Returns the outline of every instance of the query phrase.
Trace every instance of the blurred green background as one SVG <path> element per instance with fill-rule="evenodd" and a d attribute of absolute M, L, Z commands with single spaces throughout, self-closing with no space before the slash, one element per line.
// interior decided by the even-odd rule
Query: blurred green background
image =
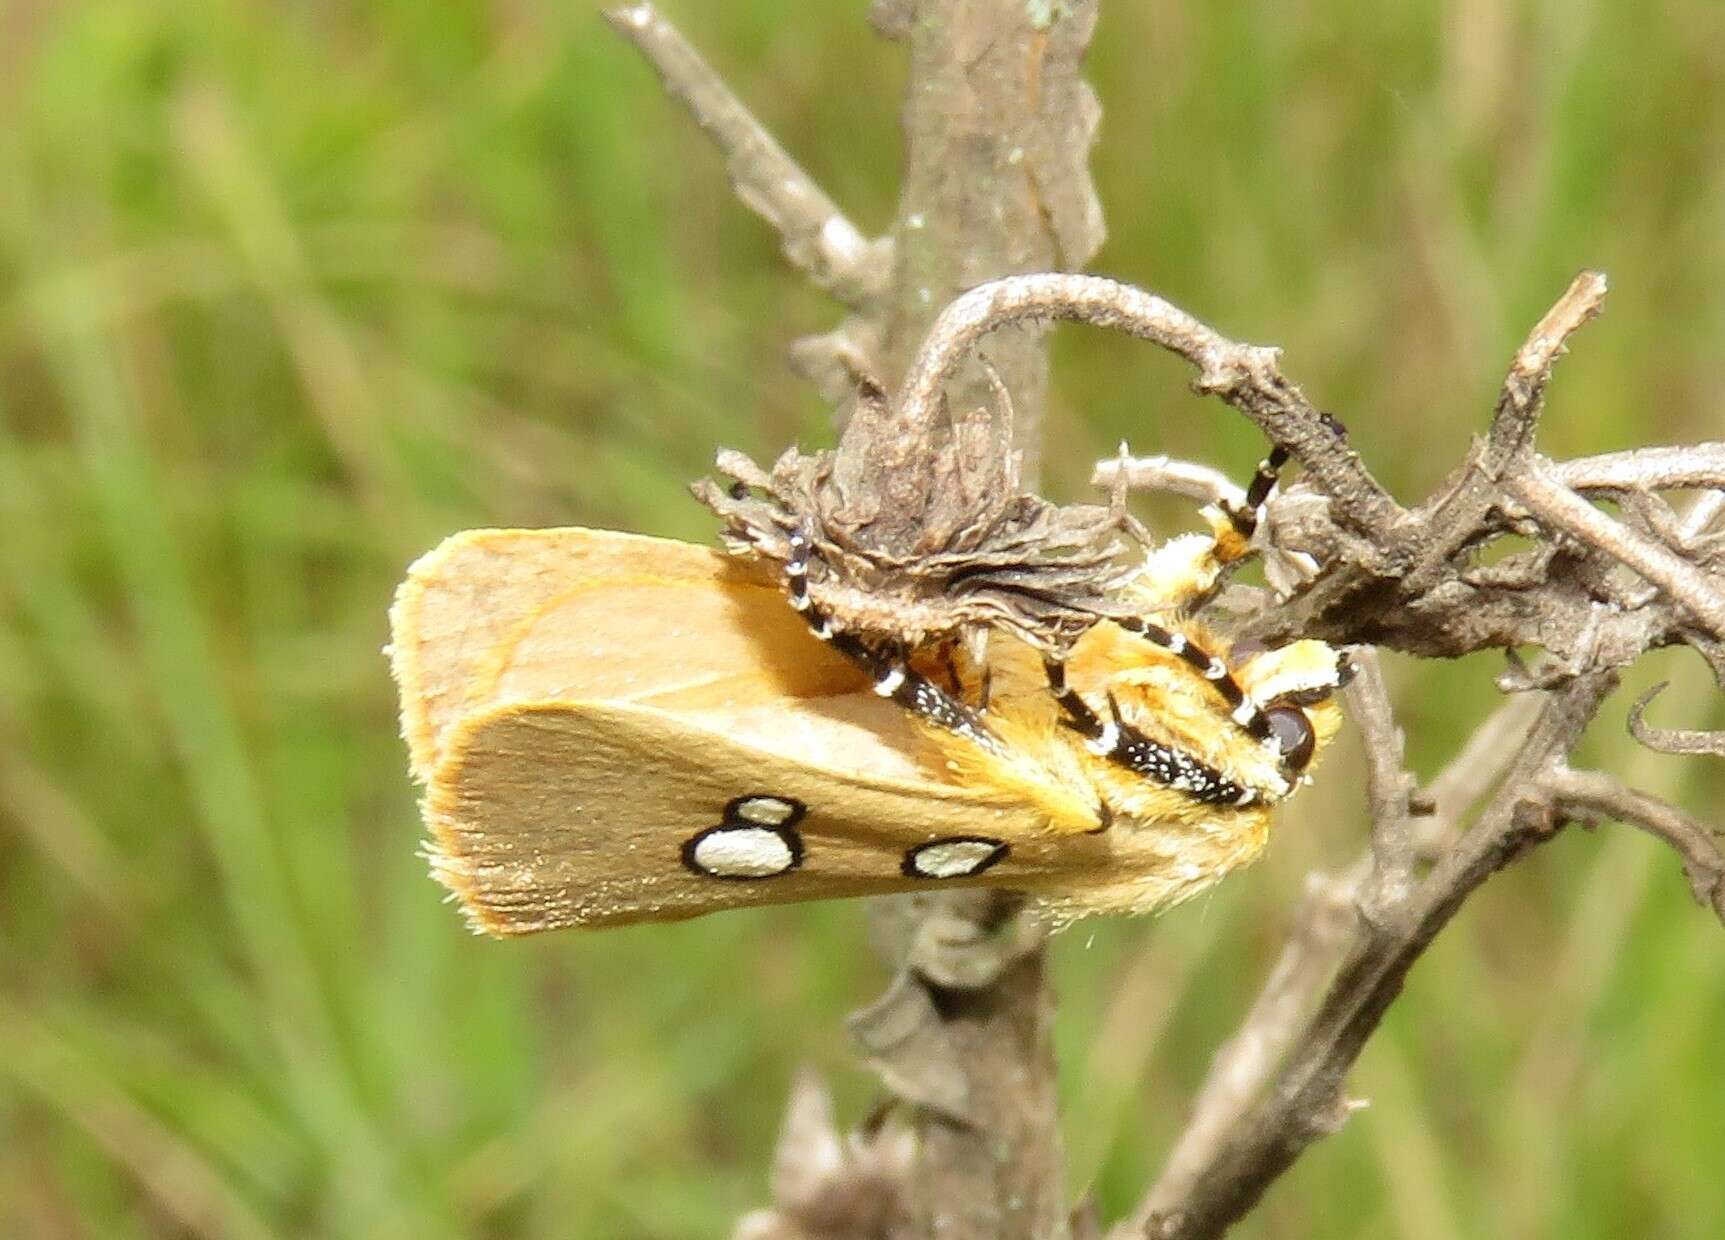
<path fill-rule="evenodd" d="M 835 311 L 785 270 L 768 230 L 730 200 L 718 157 L 584 0 L 283 5 L 231 0 L 11 0 L 0 8 L 0 1233 L 6 1236 L 683 1237 L 718 1235 L 765 1194 L 765 1168 L 790 1073 L 820 1068 L 854 1119 L 874 1094 L 851 1060 L 839 1017 L 881 985 L 856 904 L 819 905 L 503 945 L 471 937 L 426 874 L 381 648 L 389 593 L 409 560 L 449 530 L 480 524 L 596 523 L 706 540 L 712 522 L 682 491 L 720 442 L 762 454 L 829 436 L 820 405 L 781 365 L 790 338 L 832 325 Z M 1089 64 L 1106 113 L 1094 164 L 1112 235 L 1095 267 L 1149 285 L 1237 336 L 1285 345 L 1287 371 L 1349 424 L 1366 459 L 1405 501 L 1421 496 L 1463 453 L 1520 336 L 1583 264 L 1608 270 L 1616 291 L 1559 370 L 1541 443 L 1556 456 L 1719 434 L 1725 322 L 1725 4 L 1108 2 Z M 1421 965 L 1353 1082 L 1373 1104 L 1280 1182 L 1242 1236 L 1722 1236 L 1725 1230 L 1725 933 L 1692 905 L 1673 858 L 1625 828 L 1569 833 L 1487 887 Z M 1255 869 L 1159 921 L 1083 923 L 1055 946 L 1073 1185 L 1121 1212 L 1156 1168 L 1208 1058 L 1263 976 L 1309 868 L 1341 864 L 1363 842 L 1359 755 L 1348 740 Z M 861 6 L 676 0 L 665 7 L 865 229 L 889 221 L 897 182 L 901 52 L 867 32 Z M 1072 328 L 1059 333 L 1049 488 L 1070 497 L 1118 439 L 1248 472 L 1261 444 L 1245 422 L 1185 394 L 1183 369 L 1136 343 Z M 1491 704 L 1496 658 L 1391 668 L 1417 766 L 1429 775 Z M 1627 691 L 1610 703 L 1583 756 L 1705 815 L 1719 807 L 1717 770 L 1632 749 L 1620 734 Z M 1678 678 L 1653 714 L 1670 727 L 1725 723 L 1699 660 L 1668 653 L 1631 679 Z"/>

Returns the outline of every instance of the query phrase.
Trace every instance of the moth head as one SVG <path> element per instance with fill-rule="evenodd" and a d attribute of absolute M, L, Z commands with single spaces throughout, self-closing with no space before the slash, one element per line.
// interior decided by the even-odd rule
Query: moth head
<path fill-rule="evenodd" d="M 1342 713 L 1334 697 L 1353 674 L 1344 654 L 1323 642 L 1304 640 L 1274 649 L 1235 647 L 1233 672 L 1244 690 L 1260 703 L 1274 735 L 1279 742 L 1285 766 L 1294 774 L 1307 770 L 1339 729 Z"/>

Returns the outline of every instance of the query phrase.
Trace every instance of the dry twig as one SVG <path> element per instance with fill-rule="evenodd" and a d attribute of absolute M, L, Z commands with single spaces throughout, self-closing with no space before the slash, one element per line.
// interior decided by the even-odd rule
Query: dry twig
<path fill-rule="evenodd" d="M 890 242 L 870 242 L 807 173 L 793 160 L 696 51 L 651 4 L 639 3 L 607 11 L 606 20 L 638 48 L 658 73 L 667 92 L 681 102 L 727 157 L 732 186 L 741 201 L 764 218 L 781 235 L 787 260 L 817 286 L 851 307 L 866 308 L 882 294 L 891 268 Z"/>
<path fill-rule="evenodd" d="M 1698 821 L 1658 798 L 1625 786 L 1604 773 L 1576 771 L 1562 765 L 1546 774 L 1542 787 L 1560 814 L 1584 821 L 1610 819 L 1636 826 L 1668 844 L 1679 856 L 1696 901 L 1725 921 L 1725 841 L 1717 830 Z"/>
<path fill-rule="evenodd" d="M 1558 480 L 1541 457 L 1528 456 L 1517 475 L 1508 480 L 1506 490 L 1542 520 L 1632 568 L 1649 581 L 1661 587 L 1715 637 L 1725 639 L 1725 596 L 1695 565 L 1652 540 L 1639 535 L 1599 511 Z"/>
<path fill-rule="evenodd" d="M 1628 721 L 1629 731 L 1639 743 L 1657 751 L 1672 754 L 1725 756 L 1725 733 L 1701 730 L 1663 729 L 1646 724 L 1644 717 L 1646 708 L 1667 686 L 1668 682 L 1662 682 L 1649 689 L 1631 708 Z"/>
<path fill-rule="evenodd" d="M 1495 794 L 1466 833 L 1405 896 L 1363 903 L 1339 966 L 1321 1002 L 1291 1037 L 1281 1036 L 1289 1052 L 1255 1106 L 1229 1111 L 1230 1124 L 1218 1124 L 1202 1158 L 1183 1163 L 1179 1180 L 1163 1176 L 1119 1236 L 1136 1235 L 1165 1239 L 1217 1236 L 1252 1207 L 1264 1191 L 1312 1142 L 1336 1130 L 1353 1108 L 1345 1093 L 1345 1076 L 1419 956 L 1477 886 L 1524 851 L 1550 837 L 1560 823 L 1545 804 L 1527 790 L 1560 766 L 1615 681 L 1609 673 L 1590 673 L 1549 696 Z M 1291 1010 L 1296 996 L 1287 996 L 1281 1010 Z"/>

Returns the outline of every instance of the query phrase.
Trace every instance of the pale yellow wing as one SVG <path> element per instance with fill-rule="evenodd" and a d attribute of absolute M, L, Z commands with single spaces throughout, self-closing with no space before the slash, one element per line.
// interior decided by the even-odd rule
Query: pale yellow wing
<path fill-rule="evenodd" d="M 476 927 L 507 936 L 566 926 L 678 919 L 726 908 L 964 884 L 1012 887 L 1076 898 L 1161 866 L 1128 831 L 1082 836 L 1050 832 L 1036 811 L 979 790 L 918 778 L 903 746 L 917 744 L 900 715 L 869 697 L 848 696 L 815 703 L 784 702 L 768 715 L 686 714 L 625 702 L 508 703 L 467 718 L 453 728 L 425 800 L 434 843 L 434 871 L 462 900 Z"/>
<path fill-rule="evenodd" d="M 874 696 L 854 665 L 811 635 L 772 577 L 699 546 L 610 532 L 563 528 L 543 531 L 475 531 L 454 536 L 414 565 L 392 608 L 392 656 L 415 777 L 423 783 L 435 874 L 461 897 L 475 926 L 499 934 L 685 917 L 740 906 L 973 883 L 1029 890 L 1070 911 L 1149 908 L 1187 892 L 1220 871 L 1185 859 L 1186 846 L 1146 815 L 1095 835 L 1049 829 L 1049 811 L 999 773 L 968 771 L 894 704 Z M 1021 728 L 1034 773 L 1089 806 L 1095 795 L 1058 728 Z M 1004 728 L 1016 707 L 1032 720 L 1048 713 L 1043 691 L 1003 674 L 992 717 Z M 1261 839 L 1262 819 L 1244 824 Z"/>
<path fill-rule="evenodd" d="M 565 699 L 653 702 L 668 707 L 738 707 L 790 697 L 821 696 L 856 689 L 864 680 L 850 663 L 811 636 L 770 575 L 718 552 L 682 542 L 607 531 L 572 528 L 543 530 L 476 530 L 455 535 L 414 563 L 392 606 L 391 660 L 402 698 L 402 726 L 416 779 L 427 781 L 439 760 L 445 729 L 473 711 L 501 702 Z"/>

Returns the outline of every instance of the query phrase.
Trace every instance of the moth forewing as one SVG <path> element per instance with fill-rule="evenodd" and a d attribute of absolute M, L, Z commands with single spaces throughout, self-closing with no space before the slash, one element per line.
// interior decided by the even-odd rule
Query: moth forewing
<path fill-rule="evenodd" d="M 739 728 L 632 702 L 509 703 L 467 717 L 453 730 L 425 797 L 437 875 L 460 897 L 477 928 L 508 936 L 559 927 L 679 919 L 725 908 L 925 888 L 931 883 L 975 883 L 1069 894 L 1115 886 L 1122 876 L 1145 868 L 1127 832 L 1076 838 L 1050 832 L 1036 811 L 986 790 L 874 772 L 900 769 L 889 745 L 837 714 L 814 713 L 788 698 L 779 713 L 797 716 L 805 747 L 795 757 L 755 743 Z"/>
<path fill-rule="evenodd" d="M 861 683 L 854 666 L 812 637 L 785 604 L 777 582 L 756 568 L 715 551 L 676 541 L 607 531 L 568 528 L 541 530 L 474 530 L 452 536 L 412 565 L 392 608 L 391 662 L 401 692 L 403 729 L 416 779 L 427 782 L 441 757 L 446 729 L 470 713 L 499 702 L 580 699 L 654 701 L 667 705 L 723 707 L 844 691 Z"/>
<path fill-rule="evenodd" d="M 987 745 L 879 696 L 907 673 L 888 669 L 874 680 L 817 637 L 775 576 L 700 546 L 614 532 L 562 529 L 475 531 L 454 536 L 414 565 L 392 608 L 392 654 L 415 777 L 423 783 L 434 873 L 461 898 L 476 927 L 505 936 L 567 926 L 678 919 L 731 907 L 979 883 L 1034 892 L 1057 917 L 1104 910 L 1147 911 L 1192 895 L 1262 850 L 1278 785 L 1273 754 L 1230 723 L 1215 686 L 1178 657 L 1099 624 L 1073 650 L 1071 683 L 1136 726 L 1142 743 L 1174 746 L 1146 773 L 1099 754 L 1056 708 L 1039 655 L 1016 641 L 991 644 Z M 1313 642 L 1311 651 L 1261 656 L 1248 666 L 1249 686 L 1313 688 L 1334 653 Z M 923 678 L 961 674 L 932 649 L 919 656 Z M 1334 705 L 1313 708 L 1319 749 L 1335 728 Z M 971 666 L 957 692 L 980 696 L 980 670 Z"/>

